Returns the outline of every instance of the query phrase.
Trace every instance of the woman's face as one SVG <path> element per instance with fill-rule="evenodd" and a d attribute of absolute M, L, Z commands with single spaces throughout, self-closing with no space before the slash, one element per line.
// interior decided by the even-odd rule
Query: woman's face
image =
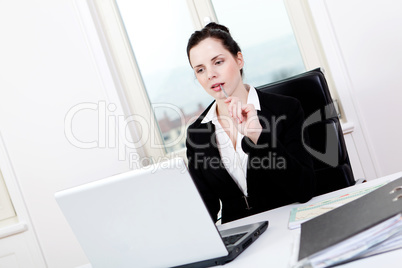
<path fill-rule="evenodd" d="M 236 95 L 237 90 L 245 90 L 240 72 L 244 64 L 241 52 L 238 52 L 237 56 L 235 57 L 223 46 L 220 40 L 212 38 L 207 38 L 191 49 L 189 53 L 190 61 L 198 81 L 206 91 L 209 94 L 216 99 L 225 99 L 224 93 L 219 89 L 221 84 L 229 95 Z"/>

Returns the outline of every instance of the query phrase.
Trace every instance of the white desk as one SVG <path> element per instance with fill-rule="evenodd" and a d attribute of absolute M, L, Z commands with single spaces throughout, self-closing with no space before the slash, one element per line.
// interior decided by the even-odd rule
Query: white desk
<path fill-rule="evenodd" d="M 223 266 L 228 268 L 237 267 L 241 268 L 248 267 L 281 268 L 290 267 L 290 260 L 298 254 L 298 247 L 295 253 L 294 247 L 294 243 L 301 229 L 292 230 L 288 229 L 288 223 L 291 209 L 295 207 L 317 202 L 346 193 L 396 179 L 402 176 L 402 172 L 394 174 L 364 183 L 316 197 L 304 204 L 294 204 L 282 207 L 219 226 L 219 229 L 224 229 L 246 224 L 265 220 L 269 220 L 269 227 L 253 244 L 233 261 Z M 371 267 L 375 268 L 382 267 L 402 267 L 402 249 L 386 253 L 338 266 L 343 268 L 366 267 Z"/>
<path fill-rule="evenodd" d="M 371 186 L 377 185 L 384 182 L 393 180 L 402 177 L 402 172 L 400 172 L 364 183 L 316 197 L 304 204 L 294 204 L 282 207 L 218 226 L 221 230 L 246 224 L 267 220 L 269 221 L 269 227 L 261 236 L 233 261 L 223 266 L 230 268 L 242 268 L 247 267 L 260 268 L 289 268 L 291 259 L 298 255 L 298 246 L 296 251 L 294 245 L 301 229 L 292 230 L 288 229 L 288 223 L 291 209 L 298 206 L 314 203 L 333 197 Z M 402 249 L 386 253 L 338 266 L 344 268 L 354 268 L 358 267 L 371 268 L 376 268 L 380 267 L 387 268 L 402 267 Z M 76 268 L 91 268 L 90 263 Z"/>

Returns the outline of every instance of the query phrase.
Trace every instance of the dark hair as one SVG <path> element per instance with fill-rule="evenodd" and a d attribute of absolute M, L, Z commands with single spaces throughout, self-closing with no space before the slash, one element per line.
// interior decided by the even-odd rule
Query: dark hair
<path fill-rule="evenodd" d="M 187 46 L 187 53 L 188 59 L 191 65 L 189 54 L 191 49 L 202 41 L 208 38 L 214 38 L 222 42 L 222 45 L 235 57 L 237 57 L 237 53 L 242 51 L 237 43 L 232 37 L 230 33 L 228 28 L 222 25 L 212 22 L 205 26 L 202 30 L 196 31 L 190 36 Z M 240 70 L 241 75 L 243 75 L 243 69 Z"/>

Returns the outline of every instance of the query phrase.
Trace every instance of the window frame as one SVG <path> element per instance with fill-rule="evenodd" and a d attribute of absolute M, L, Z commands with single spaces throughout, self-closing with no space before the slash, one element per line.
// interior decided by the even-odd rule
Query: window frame
<path fill-rule="evenodd" d="M 0 212 L 0 228 L 4 226 L 9 225 L 10 222 L 15 222 L 16 220 L 16 216 L 17 216 L 13 205 L 6 185 L 1 171 L 0 169 L 0 203 L 1 207 Z"/>
<path fill-rule="evenodd" d="M 134 55 L 131 48 L 130 42 L 125 29 L 117 4 L 115 0 L 88 0 L 88 7 L 90 11 L 103 48 L 111 69 L 113 71 L 112 75 L 116 83 L 120 84 L 121 92 L 119 92 L 122 101 L 131 115 L 136 115 L 142 117 L 145 121 L 149 123 L 149 129 L 150 137 L 147 137 L 142 148 L 137 148 L 141 157 L 151 157 L 155 159 L 166 157 L 166 152 L 163 147 L 154 145 L 163 144 L 162 137 L 154 114 Z M 136 129 L 141 129 L 139 125 L 136 125 Z M 136 137 L 136 132 L 131 134 Z"/>
<path fill-rule="evenodd" d="M 15 177 L 13 169 L 9 161 L 9 157 L 4 143 L 3 137 L 1 131 L 0 134 L 0 195 L 8 195 L 3 197 L 2 203 L 7 207 L 4 210 L 4 219 L 0 221 L 0 228 L 8 226 L 14 226 L 11 232 L 0 232 L 0 239 L 1 239 L 11 234 L 27 231 L 27 226 L 25 222 L 27 218 L 27 213 L 25 210 L 25 206 L 18 185 L 17 181 Z"/>

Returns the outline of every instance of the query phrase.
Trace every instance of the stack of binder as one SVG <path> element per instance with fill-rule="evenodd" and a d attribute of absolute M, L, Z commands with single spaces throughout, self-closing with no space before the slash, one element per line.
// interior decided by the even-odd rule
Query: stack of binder
<path fill-rule="evenodd" d="M 301 224 L 300 246 L 298 260 L 296 267 L 328 267 L 396 249 L 402 248 L 402 178 L 399 178 L 351 202 L 315 218 Z"/>

